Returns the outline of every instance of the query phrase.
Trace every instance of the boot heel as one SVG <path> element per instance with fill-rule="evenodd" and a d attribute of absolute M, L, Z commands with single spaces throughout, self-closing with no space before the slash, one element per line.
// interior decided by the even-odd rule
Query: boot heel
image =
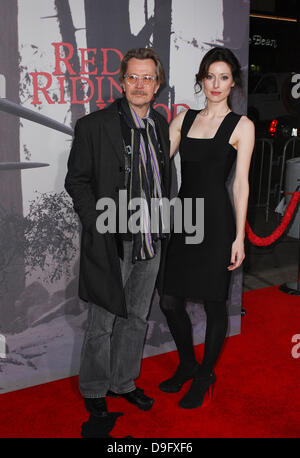
<path fill-rule="evenodd" d="M 203 403 L 204 398 L 207 393 L 209 399 L 212 399 L 214 383 L 215 383 L 216 377 L 213 372 L 210 376 L 200 377 L 195 377 L 189 390 L 185 395 L 179 402 L 180 407 L 187 409 L 190 409 L 200 407 Z"/>

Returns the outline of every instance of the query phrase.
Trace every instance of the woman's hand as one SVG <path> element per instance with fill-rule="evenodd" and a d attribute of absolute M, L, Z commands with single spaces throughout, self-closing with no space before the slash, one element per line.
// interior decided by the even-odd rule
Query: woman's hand
<path fill-rule="evenodd" d="M 237 269 L 242 263 L 245 257 L 244 244 L 244 240 L 240 239 L 236 239 L 233 243 L 232 245 L 231 256 L 231 265 L 227 267 L 229 268 L 227 269 L 231 271 Z"/>

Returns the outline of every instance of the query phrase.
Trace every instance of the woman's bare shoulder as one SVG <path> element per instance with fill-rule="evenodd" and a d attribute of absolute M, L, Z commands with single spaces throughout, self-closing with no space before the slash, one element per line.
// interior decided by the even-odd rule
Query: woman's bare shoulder
<path fill-rule="evenodd" d="M 175 121 L 180 122 L 182 123 L 184 118 L 186 114 L 189 110 L 190 109 L 185 109 L 187 110 L 183 110 L 179 113 L 177 115 L 174 119 L 174 121 L 177 120 Z"/>
<path fill-rule="evenodd" d="M 255 126 L 254 124 L 247 116 L 243 115 L 242 115 L 239 121 L 238 126 L 241 131 L 246 132 L 246 131 L 250 133 L 251 132 L 255 130 Z"/>
<path fill-rule="evenodd" d="M 173 119 L 171 123 L 172 127 L 177 128 L 175 129 L 181 130 L 181 127 L 186 114 L 189 110 L 187 109 L 182 111 Z"/>

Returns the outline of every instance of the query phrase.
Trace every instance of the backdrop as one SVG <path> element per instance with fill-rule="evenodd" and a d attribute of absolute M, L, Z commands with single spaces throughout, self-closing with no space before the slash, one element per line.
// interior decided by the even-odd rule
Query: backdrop
<path fill-rule="evenodd" d="M 0 143 L 0 392 L 5 392 L 77 374 L 83 334 L 86 322 L 86 304 L 79 300 L 77 294 L 79 239 L 79 224 L 63 185 L 74 126 L 77 119 L 92 111 L 104 108 L 122 94 L 118 79 L 120 61 L 125 52 L 132 47 L 153 47 L 162 59 L 167 81 L 154 105 L 169 121 L 184 107 L 201 108 L 205 98 L 194 93 L 194 79 L 202 57 L 213 45 L 230 47 L 240 60 L 244 72 L 245 90 L 247 94 L 248 34 L 249 0 L 76 0 L 1 0 L 0 31 Z M 158 305 L 158 299 L 155 291 L 144 353 L 145 357 L 175 349 L 174 344 Z M 242 276 L 240 271 L 233 274 L 229 304 L 230 322 L 228 335 L 240 333 Z M 201 304 L 189 303 L 188 308 L 193 323 L 195 344 L 203 342 L 205 328 L 205 316 Z M 233 109 L 239 113 L 246 113 L 246 95 L 234 98 Z M 180 184 L 179 154 L 174 161 L 175 195 Z"/>

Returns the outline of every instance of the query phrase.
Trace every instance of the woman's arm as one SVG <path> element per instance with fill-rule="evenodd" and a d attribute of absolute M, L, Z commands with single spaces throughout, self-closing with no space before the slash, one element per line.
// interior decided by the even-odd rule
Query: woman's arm
<path fill-rule="evenodd" d="M 187 110 L 179 113 L 173 120 L 170 124 L 169 128 L 170 144 L 170 157 L 172 157 L 177 150 L 179 146 L 181 137 L 181 128 L 184 117 L 187 111 Z"/>
<path fill-rule="evenodd" d="M 237 130 L 237 159 L 235 176 L 233 184 L 233 195 L 236 218 L 236 238 L 232 245 L 231 264 L 228 268 L 228 270 L 234 270 L 240 266 L 245 256 L 244 247 L 245 229 L 245 225 L 247 213 L 249 190 L 249 182 L 248 178 L 250 165 L 255 139 L 255 135 L 254 124 L 246 117 L 242 117 Z"/>

